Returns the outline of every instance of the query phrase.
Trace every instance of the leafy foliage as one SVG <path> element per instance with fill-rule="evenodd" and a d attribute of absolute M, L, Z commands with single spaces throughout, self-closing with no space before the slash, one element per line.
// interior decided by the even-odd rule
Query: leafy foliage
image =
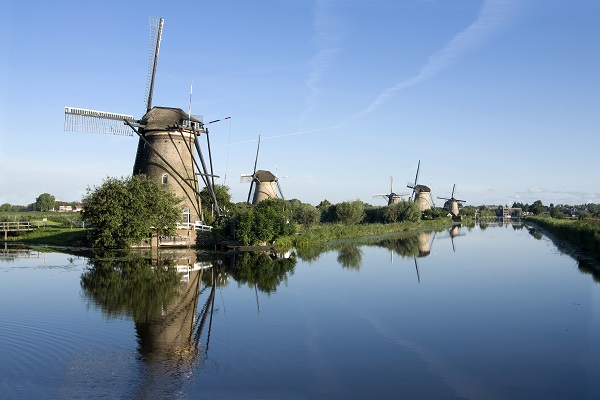
<path fill-rule="evenodd" d="M 83 200 L 82 219 L 91 227 L 90 236 L 93 248 L 127 248 L 147 237 L 154 230 L 160 235 L 170 234 L 174 231 L 176 222 L 180 219 L 179 199 L 172 192 L 150 180 L 144 175 L 137 175 L 127 178 L 107 178 L 100 187 L 88 188 L 87 193 Z"/>
<path fill-rule="evenodd" d="M 541 200 L 536 200 L 529 208 L 529 212 L 534 213 L 532 214 L 537 215 L 541 214 L 546 211 L 546 209 L 544 205 L 542 204 Z"/>
<path fill-rule="evenodd" d="M 321 214 L 319 210 L 315 207 L 310 204 L 306 203 L 302 203 L 301 201 L 296 199 L 288 200 L 288 203 L 292 219 L 293 222 L 304 225 L 314 225 L 320 223 Z"/>
<path fill-rule="evenodd" d="M 293 225 L 289 223 L 290 219 L 290 213 L 285 207 L 285 201 L 280 199 L 268 199 L 260 202 L 253 207 L 248 209 L 245 213 L 240 213 L 237 219 L 236 237 L 246 245 L 256 245 L 264 243 L 272 243 L 277 237 L 292 234 L 294 230 Z"/>
<path fill-rule="evenodd" d="M 53 210 L 55 206 L 56 202 L 55 198 L 54 196 L 47 193 L 43 193 L 37 198 L 35 203 L 34 204 L 34 210 L 36 211 L 40 211 L 45 212 Z"/>
<path fill-rule="evenodd" d="M 351 225 L 355 225 L 363 221 L 364 215 L 364 204 L 359 200 L 355 200 L 353 201 L 349 201 L 336 204 L 336 215 L 337 221 L 343 224 Z"/>
<path fill-rule="evenodd" d="M 416 222 L 421 218 L 421 213 L 416 202 L 410 202 L 403 200 L 397 203 L 388 205 L 384 212 L 384 218 L 386 222 L 401 222 L 403 221 Z"/>
<path fill-rule="evenodd" d="M 221 212 L 227 215 L 232 209 L 231 195 L 229 192 L 230 188 L 224 185 L 215 184 L 214 187 L 215 197 Z M 210 225 L 214 225 L 214 215 L 212 211 L 212 205 L 213 201 L 209 191 L 205 186 L 200 193 L 200 198 L 202 203 L 202 207 L 206 224 Z"/>

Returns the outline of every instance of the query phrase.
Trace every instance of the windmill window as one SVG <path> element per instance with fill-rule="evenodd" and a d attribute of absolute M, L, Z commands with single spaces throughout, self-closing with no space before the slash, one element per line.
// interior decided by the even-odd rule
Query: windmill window
<path fill-rule="evenodd" d="M 167 174 L 163 174 L 162 177 L 162 184 L 165 185 L 168 183 L 168 176 Z"/>

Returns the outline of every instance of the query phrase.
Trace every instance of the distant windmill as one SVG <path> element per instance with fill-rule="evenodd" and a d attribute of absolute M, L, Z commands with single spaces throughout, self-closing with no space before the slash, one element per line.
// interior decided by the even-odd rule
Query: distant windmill
<path fill-rule="evenodd" d="M 179 108 L 163 107 L 152 107 L 152 101 L 155 77 L 164 21 L 162 18 L 150 17 L 151 45 L 148 76 L 145 100 L 146 104 L 145 115 L 137 121 L 133 116 L 107 112 L 68 107 L 65 108 L 65 131 L 101 133 L 131 136 L 135 133 L 139 139 L 133 170 L 133 174 L 144 174 L 157 183 L 164 185 L 182 200 L 181 206 L 185 224 L 203 219 L 198 181 L 199 175 L 211 196 L 214 210 L 219 217 L 220 212 L 214 192 L 213 183 L 212 160 L 208 138 L 208 131 L 199 117 L 194 117 Z M 198 138 L 203 132 L 207 138 L 210 166 L 210 173 L 207 167 L 200 146 Z"/>
<path fill-rule="evenodd" d="M 464 202 L 466 201 L 457 199 L 454 197 L 455 187 L 456 186 L 454 183 L 452 193 L 450 198 L 438 197 L 440 199 L 446 200 L 446 203 L 450 202 L 449 207 L 453 220 L 460 220 L 461 218 L 459 215 L 459 203 Z"/>
<path fill-rule="evenodd" d="M 413 201 L 417 202 L 420 211 L 431 209 L 433 202 L 431 196 L 431 190 L 428 186 L 424 185 L 418 184 L 418 179 L 420 167 L 420 160 L 419 160 L 416 174 L 414 183 L 408 182 L 406 187 L 413 189 L 412 196 Z"/>
<path fill-rule="evenodd" d="M 263 170 L 256 170 L 260 146 L 260 135 L 259 137 L 253 173 L 251 174 L 242 174 L 240 180 L 241 183 L 246 183 L 250 182 L 250 186 L 247 201 L 248 204 L 256 204 L 266 199 L 274 198 L 278 198 L 274 188 L 277 187 L 281 199 L 285 199 L 280 186 L 278 177 L 269 171 Z M 249 201 L 252 196 L 252 202 Z"/>
<path fill-rule="evenodd" d="M 389 205 L 398 203 L 399 199 L 404 196 L 409 196 L 409 194 L 398 194 L 394 193 L 393 186 L 393 176 L 390 176 L 390 193 L 388 194 L 376 194 L 372 196 L 375 197 L 382 197 L 388 200 L 388 205 Z"/>

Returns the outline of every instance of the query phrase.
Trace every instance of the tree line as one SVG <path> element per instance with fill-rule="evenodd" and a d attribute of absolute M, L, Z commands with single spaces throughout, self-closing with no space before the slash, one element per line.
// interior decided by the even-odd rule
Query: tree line
<path fill-rule="evenodd" d="M 403 200 L 386 206 L 374 206 L 356 199 L 334 204 L 325 199 L 315 206 L 296 199 L 289 200 L 275 199 L 265 200 L 256 205 L 232 202 L 229 187 L 215 184 L 214 191 L 223 216 L 220 220 L 212 212 L 212 198 L 206 187 L 200 192 L 200 199 L 206 224 L 213 226 L 225 236 L 233 236 L 245 244 L 271 244 L 277 237 L 293 235 L 300 228 L 323 224 L 355 225 L 359 224 L 392 223 L 449 218 L 448 204 L 443 208 L 437 207 L 421 212 L 415 202 Z M 163 186 L 151 181 L 144 174 L 122 178 L 107 178 L 100 187 L 88 188 L 81 204 L 83 208 L 80 218 L 90 227 L 89 238 L 92 245 L 98 248 L 126 248 L 147 238 L 151 232 L 160 235 L 174 235 L 176 225 L 182 217 L 179 208 L 180 199 Z M 583 217 L 599 217 L 600 205 L 591 204 L 575 207 L 551 204 L 548 208 L 538 200 L 531 204 L 514 203 L 512 208 L 533 214 L 549 213 L 552 217 L 565 218 L 573 214 L 573 210 L 578 210 Z M 69 205 L 78 203 L 58 202 L 51 194 L 43 193 L 32 204 L 22 208 L 5 204 L 0 207 L 0 211 L 49 211 L 60 205 Z M 460 214 L 465 218 L 502 216 L 502 206 L 495 209 L 485 206 L 461 206 Z"/>

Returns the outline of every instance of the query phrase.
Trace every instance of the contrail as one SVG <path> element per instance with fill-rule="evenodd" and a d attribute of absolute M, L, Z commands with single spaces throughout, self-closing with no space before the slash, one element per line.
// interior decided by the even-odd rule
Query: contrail
<path fill-rule="evenodd" d="M 370 113 L 375 110 L 397 93 L 433 77 L 455 62 L 461 56 L 480 45 L 493 34 L 508 24 L 514 13 L 519 0 L 486 0 L 482 6 L 475 21 L 462 31 L 457 34 L 439 51 L 433 54 L 421 68 L 418 74 L 382 91 L 366 108 L 351 115 L 337 124 L 324 128 L 320 128 L 264 137 L 265 140 L 316 132 L 337 129 L 358 118 Z M 337 30 L 328 30 L 332 27 L 323 27 L 322 24 L 331 23 L 331 19 L 326 16 L 326 0 L 319 0 L 316 6 L 316 13 L 317 45 L 320 49 L 311 61 L 313 69 L 306 84 L 313 90 L 307 100 L 309 107 L 303 113 L 303 117 L 309 112 L 313 105 L 314 100 L 320 92 L 318 85 L 322 75 L 331 63 L 333 56 L 337 50 L 334 45 L 340 37 Z M 255 142 L 255 139 L 230 144 L 235 145 Z"/>
<path fill-rule="evenodd" d="M 337 21 L 329 11 L 331 2 L 327 0 L 317 0 L 315 4 L 314 11 L 315 16 L 314 23 L 315 33 L 313 37 L 313 42 L 317 50 L 309 62 L 311 69 L 306 84 L 311 92 L 306 99 L 307 107 L 301 115 L 300 121 L 304 120 L 310 111 L 314 108 L 315 102 L 321 91 L 320 84 L 323 75 L 329 68 L 335 56 L 339 51 L 339 44 L 342 35 Z"/>
<path fill-rule="evenodd" d="M 369 106 L 342 121 L 341 125 L 373 111 L 382 105 L 391 97 L 398 92 L 422 82 L 433 77 L 452 64 L 461 56 L 479 46 L 491 35 L 505 26 L 514 12 L 518 0 L 486 0 L 483 5 L 475 21 L 464 30 L 454 36 L 443 49 L 433 54 L 415 76 L 400 82 L 396 85 L 385 89 Z"/>
<path fill-rule="evenodd" d="M 308 130 L 294 132 L 276 135 L 270 136 L 261 136 L 261 140 L 266 140 L 284 137 L 316 132 L 335 129 L 339 128 L 342 124 L 338 124 L 333 126 L 323 128 L 319 128 Z M 249 140 L 240 141 L 233 143 L 231 143 L 230 146 L 248 143 L 252 143 L 256 142 L 256 139 L 251 139 Z M 216 146 L 217 148 L 225 146 Z"/>

